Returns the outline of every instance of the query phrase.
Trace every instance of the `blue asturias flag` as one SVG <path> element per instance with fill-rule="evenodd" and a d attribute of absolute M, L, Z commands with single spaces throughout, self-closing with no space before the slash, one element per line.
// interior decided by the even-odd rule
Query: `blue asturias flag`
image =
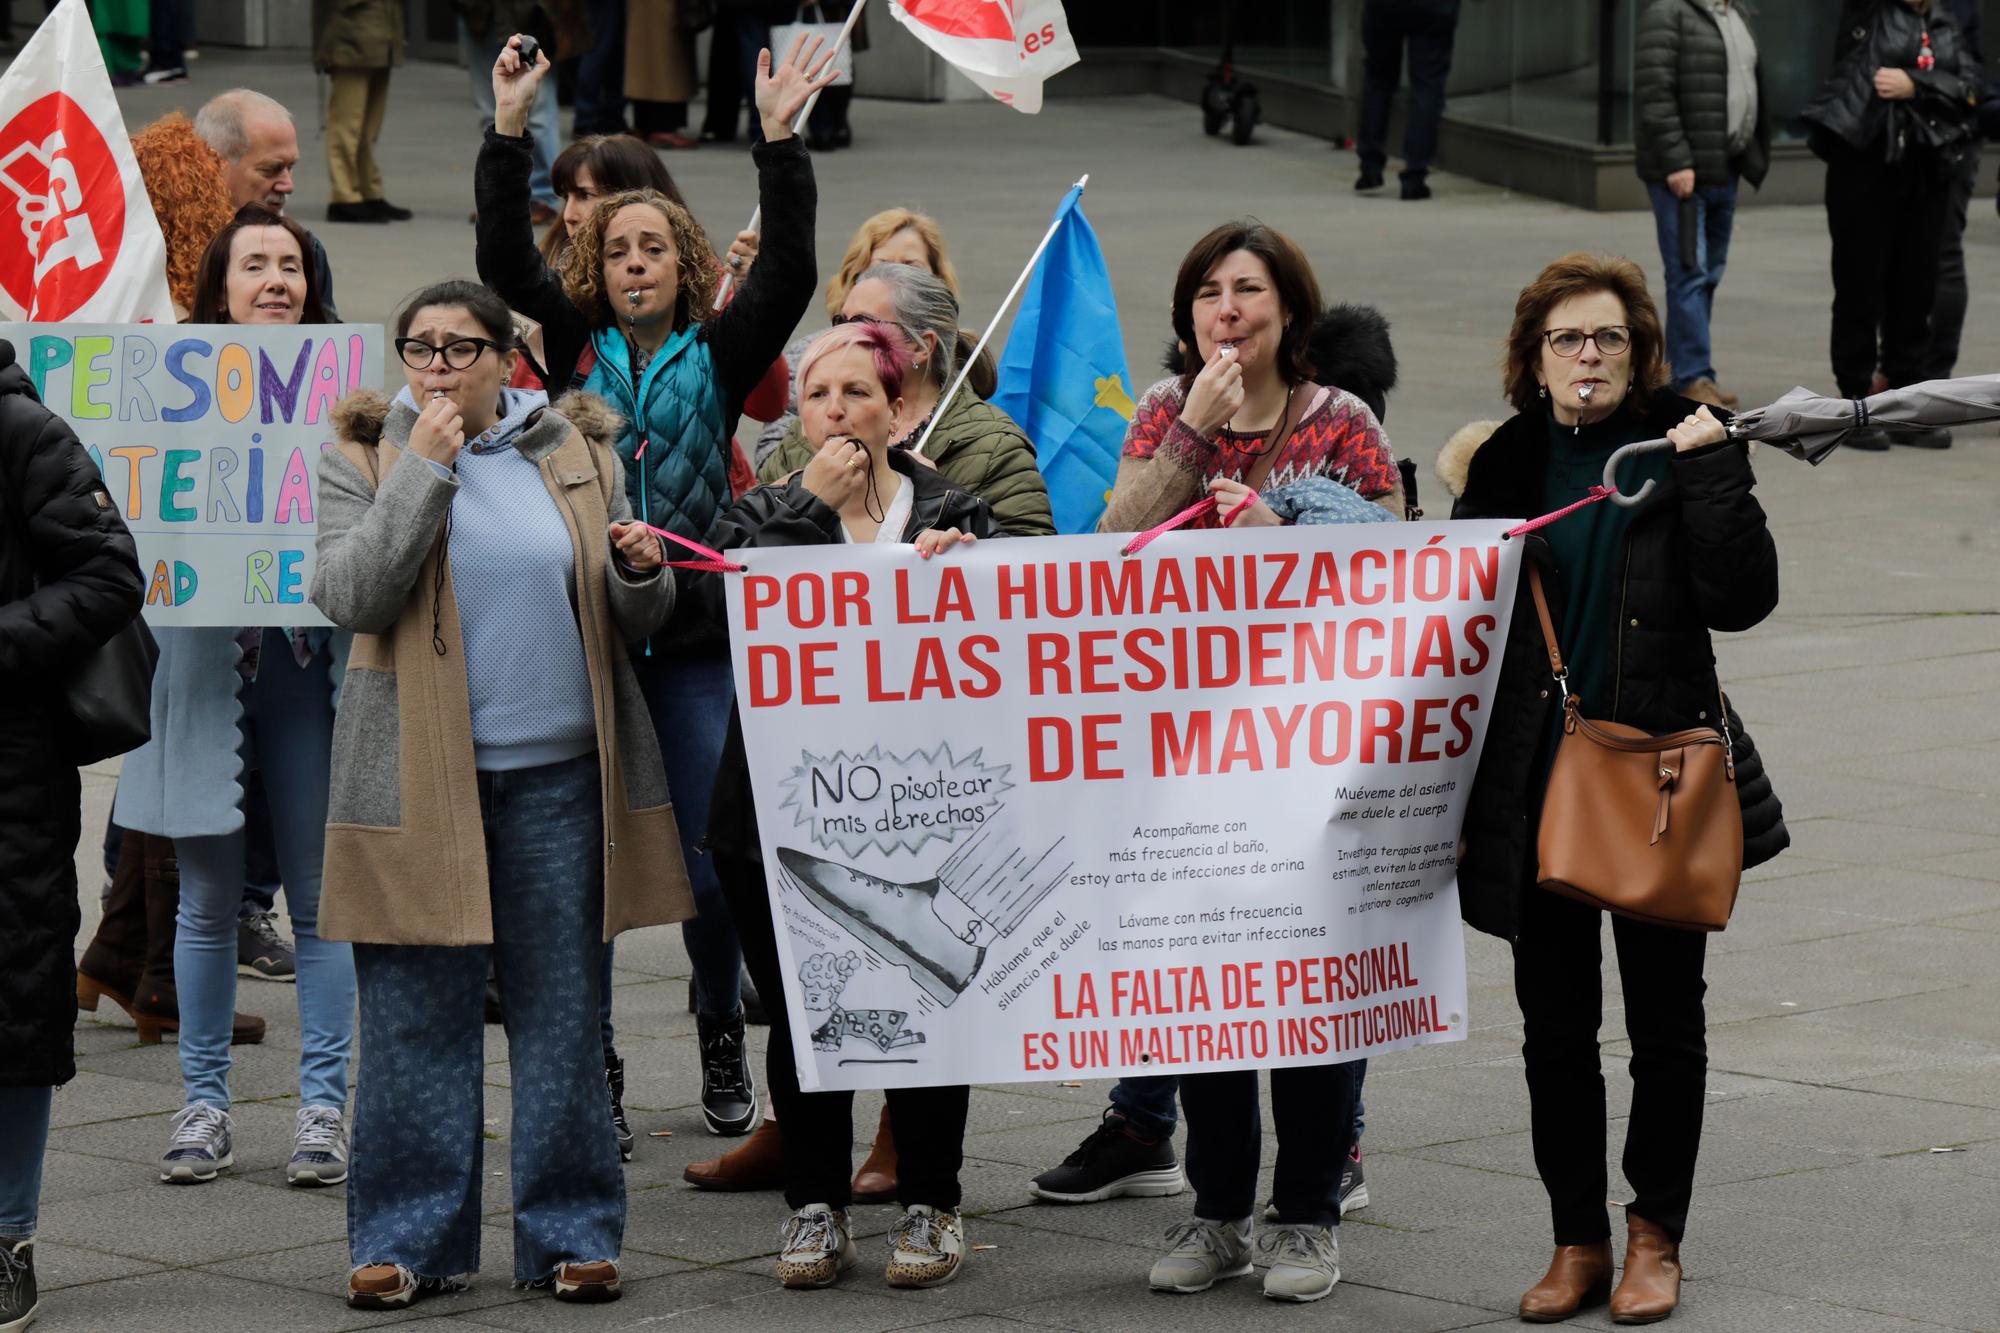
<path fill-rule="evenodd" d="M 1056 229 L 1031 280 L 1001 358 L 993 403 L 1013 417 L 1036 447 L 1059 534 L 1093 532 L 1115 476 L 1126 431 L 1135 411 L 1115 300 L 1102 252 L 1079 203 L 1082 185 L 1072 188 L 1055 211 Z"/>

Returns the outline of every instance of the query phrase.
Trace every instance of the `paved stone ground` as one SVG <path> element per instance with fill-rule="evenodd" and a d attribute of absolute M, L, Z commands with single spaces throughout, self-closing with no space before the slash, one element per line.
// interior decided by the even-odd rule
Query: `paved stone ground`
<path fill-rule="evenodd" d="M 1747 882 L 1735 922 L 1710 948 L 1711 1096 L 1679 1328 L 1723 1330 L 2000 1329 L 2000 828 L 2000 585 L 1993 521 L 2000 453 L 1986 431 L 1945 454 L 1839 455 L 1818 470 L 1768 455 L 1760 469 L 1784 564 L 1785 602 L 1766 626 L 1720 643 L 1724 676 L 1761 742 L 1788 808 L 1795 848 Z M 1105 1086 L 994 1086 L 975 1093 L 965 1176 L 975 1253 L 958 1283 L 933 1293 L 891 1294 L 871 1276 L 888 1209 L 859 1210 L 870 1266 L 824 1296 L 783 1293 L 767 1274 L 781 1206 L 774 1196 L 697 1196 L 678 1180 L 682 1165 L 716 1151 L 694 1108 L 697 1061 L 678 934 L 651 930 L 621 943 L 617 1016 L 641 1135 L 631 1168 L 625 1301 L 562 1313 L 510 1288 L 506 1177 L 489 1175 L 487 1264 L 473 1290 L 405 1315 L 438 1327 L 1064 1328 L 1093 1330 L 1289 1326 L 1421 1331 L 1503 1324 L 1547 1256 L 1545 1204 L 1532 1165 L 1507 954 L 1490 938 L 1468 938 L 1476 1029 L 1468 1041 L 1378 1060 L 1368 1078 L 1370 1207 L 1342 1228 L 1345 1282 L 1310 1311 L 1271 1306 L 1249 1282 L 1180 1301 L 1147 1295 L 1143 1273 L 1186 1198 L 1065 1209 L 1030 1204 L 1025 1179 L 1067 1152 L 1098 1117 Z M 822 160 L 821 270 L 867 211 L 906 201 L 943 219 L 977 320 L 1000 297 L 1065 186 L 1091 171 L 1088 209 L 1110 258 L 1139 384 L 1156 357 L 1177 257 L 1212 220 L 1251 211 L 1300 239 L 1332 295 L 1379 304 L 1395 322 L 1405 381 L 1389 417 L 1400 448 L 1426 461 L 1464 419 L 1500 414 L 1495 365 L 1515 292 L 1547 258 L 1580 245 L 1656 260 L 1649 217 L 1582 213 L 1446 177 L 1426 206 L 1351 195 L 1352 157 L 1276 132 L 1243 150 L 1200 137 L 1193 109 L 1158 99 L 1056 102 L 1034 120 L 990 106 L 857 105 L 857 148 Z M 130 1028 L 97 1020 L 79 1025 L 80 1078 L 58 1095 L 41 1248 L 49 1330 L 346 1329 L 390 1321 L 345 1310 L 342 1195 L 288 1192 L 280 1175 L 295 1096 L 296 1014 L 289 989 L 246 981 L 239 1003 L 272 1020 L 268 1044 L 238 1052 L 238 1168 L 206 1189 L 164 1188 L 150 1170 L 180 1097 L 172 1048 L 137 1048 Z M 397 74 L 383 155 L 392 196 L 421 214 L 400 228 L 321 226 L 349 318 L 380 319 L 419 281 L 471 271 L 470 176 L 475 143 L 459 70 L 417 65 Z M 1744 211 L 1719 312 L 1719 362 L 1748 402 L 1827 381 L 1825 228 L 1818 209 Z M 297 107 L 309 153 L 295 211 L 312 224 L 325 204 L 311 75 L 301 61 L 210 52 L 190 85 L 128 95 L 130 125 L 243 79 Z M 713 146 L 671 161 L 706 224 L 726 232 L 750 213 L 754 178 L 742 152 Z M 1982 204 L 1968 240 L 1977 301 L 1963 369 L 2000 365 L 2000 327 L 1982 317 L 2000 286 L 2000 225 Z M 487 1049 L 496 1168 L 508 1131 L 506 1051 L 496 1034 Z M 1603 1053 L 1616 1107 L 1629 1090 L 1614 998 Z M 92 772 L 85 822 L 101 827 L 114 773 Z M 876 1098 L 862 1097 L 856 1122 L 873 1125 Z M 89 837 L 78 864 L 94 884 Z"/>

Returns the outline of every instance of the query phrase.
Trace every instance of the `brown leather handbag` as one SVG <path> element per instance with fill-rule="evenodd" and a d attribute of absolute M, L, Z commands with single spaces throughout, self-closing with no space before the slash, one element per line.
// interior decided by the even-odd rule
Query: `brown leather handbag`
<path fill-rule="evenodd" d="M 1530 567 L 1531 586 L 1553 673 L 1563 699 L 1563 731 L 1545 793 L 1538 834 L 1539 881 L 1542 888 L 1632 919 L 1683 929 L 1720 932 L 1728 924 L 1741 880 L 1744 838 L 1726 711 L 1719 713 L 1721 731 L 1703 726 L 1657 736 L 1630 726 L 1584 718 L 1580 699 L 1571 693 L 1539 570 Z"/>

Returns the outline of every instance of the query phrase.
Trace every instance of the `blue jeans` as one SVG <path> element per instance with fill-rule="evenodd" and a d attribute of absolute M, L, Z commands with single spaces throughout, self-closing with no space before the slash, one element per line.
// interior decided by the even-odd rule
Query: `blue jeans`
<path fill-rule="evenodd" d="M 483 984 L 491 956 L 500 976 L 513 1081 L 510 1143 L 515 1280 L 542 1281 L 562 1262 L 616 1260 L 622 1245 L 626 1197 L 596 1028 L 603 946 L 603 809 L 595 754 L 560 764 L 478 775 L 495 943 L 487 947 L 355 945 L 363 1026 L 347 1209 L 350 1256 L 354 1265 L 397 1263 L 431 1279 L 471 1273 L 479 1267 L 484 1134 Z"/>
<path fill-rule="evenodd" d="M 1143 1135 L 1153 1139 L 1173 1134 L 1177 1122 L 1176 1097 L 1180 1084 L 1178 1075 L 1126 1076 L 1116 1083 L 1109 1096 L 1110 1106 Z M 1361 1093 L 1367 1067 L 1367 1060 L 1352 1061 L 1354 1091 L 1353 1142 L 1358 1144 L 1365 1129 L 1365 1107 Z"/>
<path fill-rule="evenodd" d="M 317 928 L 327 810 L 333 714 L 328 685 L 329 658 L 322 649 L 301 669 L 283 630 L 264 631 L 257 679 L 244 687 L 243 762 L 262 774 L 296 948 L 297 994 L 301 1026 L 300 1093 L 304 1105 L 346 1106 L 347 1064 L 354 1026 L 355 978 L 351 946 L 320 939 Z M 173 959 L 180 1006 L 179 1056 L 186 1100 L 228 1108 L 231 1031 L 237 987 L 237 928 L 245 884 L 246 833 L 241 829 L 229 834 L 175 839 L 182 882 Z"/>
<path fill-rule="evenodd" d="M 551 183 L 551 165 L 560 151 L 560 116 L 553 70 L 543 78 L 528 118 L 527 130 L 531 143 L 531 200 L 558 209 L 562 206 Z M 475 106 L 480 114 L 483 129 L 494 125 L 495 101 L 492 89 L 492 69 L 504 44 L 514 33 L 492 30 L 484 40 L 474 39 L 462 17 L 457 26 L 460 59 L 466 66 Z"/>
<path fill-rule="evenodd" d="M 733 1015 L 740 1003 L 742 952 L 712 857 L 704 847 L 712 796 L 734 698 L 732 663 L 726 654 L 680 657 L 656 654 L 634 658 L 634 666 L 660 745 L 698 916 L 683 923 L 683 939 L 692 964 L 698 1012 L 713 1017 Z M 609 1047 L 609 999 L 607 994 L 605 1042 Z"/>
<path fill-rule="evenodd" d="M 0 1242 L 11 1242 L 31 1237 L 36 1233 L 45 1149 L 50 1128 L 53 1088 L 46 1086 L 0 1087 Z"/>
<path fill-rule="evenodd" d="M 1665 276 L 1662 305 L 1666 319 L 1666 350 L 1674 389 L 1679 392 L 1699 379 L 1715 380 L 1710 328 L 1715 293 L 1724 273 L 1733 225 L 1738 181 L 1733 176 L 1725 186 L 1698 187 L 1686 203 L 1693 216 L 1693 268 L 1684 264 L 1682 226 L 1683 202 L 1662 184 L 1648 184 Z"/>

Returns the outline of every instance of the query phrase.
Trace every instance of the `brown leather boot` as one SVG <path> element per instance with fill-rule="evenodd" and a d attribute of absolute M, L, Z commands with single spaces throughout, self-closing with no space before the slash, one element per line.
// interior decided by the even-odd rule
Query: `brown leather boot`
<path fill-rule="evenodd" d="M 1610 1311 L 1614 1324 L 1645 1324 L 1667 1319 L 1677 1308 L 1682 1273 L 1677 1243 L 1658 1225 L 1628 1211 L 1628 1239 L 1623 1276 L 1610 1299 Z"/>
<path fill-rule="evenodd" d="M 1521 1298 L 1518 1311 L 1520 1319 L 1527 1322 L 1550 1323 L 1564 1321 L 1586 1305 L 1595 1305 L 1605 1301 L 1610 1291 L 1613 1262 L 1610 1242 L 1606 1240 L 1586 1245 L 1564 1245 L 1556 1247 L 1550 1266 L 1542 1279 Z"/>
<path fill-rule="evenodd" d="M 852 1182 L 852 1202 L 859 1204 L 894 1202 L 898 1188 L 897 1159 L 889 1111 L 885 1103 L 881 1114 L 875 1139 L 869 1154 Z"/>
<path fill-rule="evenodd" d="M 147 961 L 147 908 L 145 888 L 144 834 L 126 831 L 121 841 L 110 891 L 105 900 L 99 926 L 78 963 L 77 998 L 78 1008 L 95 1012 L 100 997 L 108 998 L 129 1013 Z"/>
<path fill-rule="evenodd" d="M 683 1179 L 701 1189 L 728 1192 L 743 1192 L 779 1189 L 783 1183 L 781 1130 L 778 1122 L 766 1119 L 739 1146 L 717 1158 L 688 1165 L 683 1171 Z"/>

